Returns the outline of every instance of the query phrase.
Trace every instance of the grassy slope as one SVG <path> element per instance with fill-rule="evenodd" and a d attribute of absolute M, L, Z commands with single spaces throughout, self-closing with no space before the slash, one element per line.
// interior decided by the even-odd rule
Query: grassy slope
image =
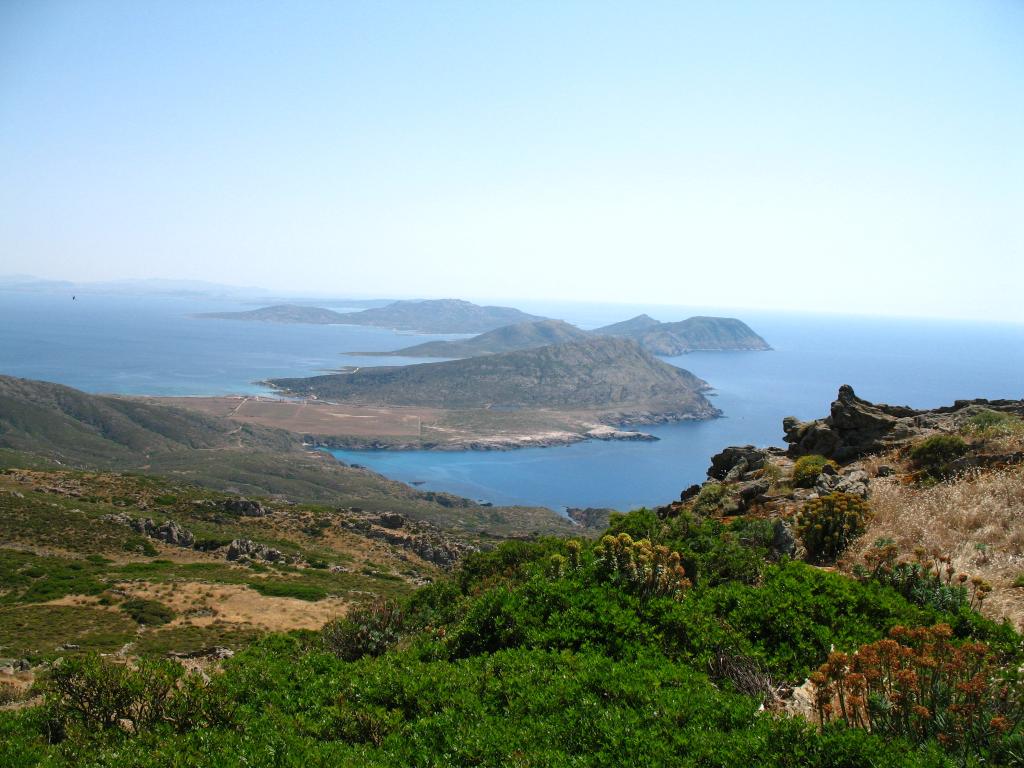
<path fill-rule="evenodd" d="M 450 496 L 441 504 L 407 486 L 368 471 L 344 466 L 325 454 L 312 453 L 302 447 L 296 434 L 213 418 L 192 411 L 123 398 L 91 395 L 60 385 L 0 376 L 0 449 L 16 452 L 7 459 L 11 467 L 42 460 L 73 467 L 149 472 L 215 488 L 247 493 L 275 494 L 294 499 L 396 511 L 443 526 L 497 535 L 572 532 L 573 526 L 549 510 L 537 508 L 490 508 Z"/>

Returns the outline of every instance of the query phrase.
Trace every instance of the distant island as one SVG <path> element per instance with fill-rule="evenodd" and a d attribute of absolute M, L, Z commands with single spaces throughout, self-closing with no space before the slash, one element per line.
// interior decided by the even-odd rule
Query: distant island
<path fill-rule="evenodd" d="M 762 351 L 771 349 L 767 342 L 742 321 L 734 318 L 696 316 L 677 322 L 663 323 L 643 314 L 626 321 L 595 329 L 593 334 L 633 339 L 649 352 L 656 355 L 673 356 L 699 351 Z"/>
<path fill-rule="evenodd" d="M 447 362 L 365 368 L 314 377 L 272 379 L 266 383 L 286 394 L 364 405 L 418 406 L 447 409 L 583 409 L 598 413 L 603 421 L 622 420 L 643 423 L 718 416 L 719 412 L 702 394 L 710 385 L 689 372 L 660 361 L 631 340 L 605 337 Z"/>
<path fill-rule="evenodd" d="M 346 323 L 345 314 L 319 307 L 289 304 L 279 304 L 246 311 L 201 313 L 195 316 L 206 319 L 216 319 L 258 322 L 308 324 L 337 324 Z"/>
<path fill-rule="evenodd" d="M 396 301 L 383 307 L 376 307 L 356 312 L 341 313 L 318 307 L 287 304 L 271 306 L 248 311 L 203 313 L 196 316 L 200 318 L 262 322 L 363 325 L 427 333 L 481 333 L 509 325 L 546 319 L 511 307 L 481 306 L 464 300 L 445 299 L 437 300 Z"/>
<path fill-rule="evenodd" d="M 384 356 L 446 358 L 467 358 L 528 349 L 586 339 L 592 335 L 562 320 L 541 320 L 502 327 L 465 340 L 439 341 L 428 342 L 389 352 L 357 353 Z"/>
<path fill-rule="evenodd" d="M 598 337 L 630 338 L 651 354 L 671 356 L 700 351 L 760 351 L 772 348 L 745 323 L 735 318 L 696 316 L 679 322 L 663 323 L 643 313 L 634 318 L 586 332 L 562 320 L 540 320 L 501 327 L 470 339 L 428 342 L 388 352 L 354 352 L 349 354 L 407 357 L 465 358 L 497 354 Z"/>

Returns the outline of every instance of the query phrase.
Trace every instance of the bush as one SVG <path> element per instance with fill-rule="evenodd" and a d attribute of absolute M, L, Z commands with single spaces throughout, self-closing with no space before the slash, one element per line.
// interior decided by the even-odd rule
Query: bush
<path fill-rule="evenodd" d="M 220 681 L 208 682 L 198 675 L 188 675 L 179 663 L 162 660 L 139 660 L 135 666 L 113 662 L 94 653 L 75 658 L 64 659 L 53 668 L 43 684 L 46 720 L 50 741 L 60 741 L 73 732 L 86 739 L 98 732 L 126 728 L 136 734 L 160 724 L 170 724 L 178 730 L 222 725 L 230 721 L 234 706 Z"/>
<path fill-rule="evenodd" d="M 671 551 L 664 545 L 653 545 L 646 539 L 635 541 L 625 532 L 617 536 L 605 535 L 595 549 L 598 573 L 622 585 L 642 598 L 660 596 L 680 599 L 691 585 L 682 566 L 679 553 Z"/>
<path fill-rule="evenodd" d="M 826 466 L 837 467 L 835 462 L 823 456 L 815 454 L 811 454 L 800 457 L 794 464 L 792 480 L 794 486 L 804 488 L 813 486 L 816 480 Z"/>
<path fill-rule="evenodd" d="M 257 581 L 248 585 L 262 595 L 270 597 L 288 597 L 313 602 L 324 599 L 328 596 L 328 592 L 319 586 L 297 583 L 265 581 Z"/>
<path fill-rule="evenodd" d="M 941 624 L 928 628 L 893 627 L 889 638 L 860 647 L 852 656 L 835 651 L 811 678 L 816 687 L 815 698 L 821 722 L 839 719 L 848 726 L 869 729 L 876 734 L 921 742 L 934 739 L 947 749 L 967 757 L 998 750 L 1002 742 L 1021 732 L 1021 708 L 1024 704 L 1024 690 L 1015 669 L 1002 669 L 986 644 L 974 642 L 953 644 L 953 631 L 949 625 Z"/>
<path fill-rule="evenodd" d="M 846 549 L 848 545 L 865 530 L 868 514 L 867 503 L 857 495 L 837 492 L 825 496 L 810 500 L 805 503 L 797 519 L 797 529 L 810 558 L 815 561 L 832 560 Z"/>
<path fill-rule="evenodd" d="M 932 478 L 939 480 L 946 478 L 952 473 L 951 463 L 966 454 L 969 448 L 966 442 L 958 435 L 938 434 L 925 439 L 913 447 L 910 453 L 911 458 L 916 466 Z"/>
<path fill-rule="evenodd" d="M 929 558 L 922 549 L 915 552 L 915 562 L 898 561 L 899 548 L 888 542 L 877 542 L 864 556 L 867 567 L 857 565 L 854 570 L 859 578 L 876 581 L 894 589 L 910 601 L 916 604 L 955 613 L 969 605 L 966 574 L 956 574 L 948 556 L 935 553 Z"/>
<path fill-rule="evenodd" d="M 702 487 L 693 504 L 693 512 L 698 515 L 706 517 L 720 513 L 724 509 L 729 497 L 729 489 L 725 484 L 714 482 L 709 482 Z"/>
<path fill-rule="evenodd" d="M 321 632 L 322 639 L 326 648 L 345 661 L 354 661 L 364 656 L 378 656 L 386 651 L 398 641 L 404 620 L 404 613 L 395 603 L 381 600 L 367 606 L 355 608 L 344 618 L 334 620 L 325 625 Z"/>
<path fill-rule="evenodd" d="M 963 425 L 962 430 L 966 434 L 979 436 L 983 438 L 1004 436 L 1024 433 L 1024 420 L 1014 414 L 987 409 L 983 409 L 967 419 Z"/>
<path fill-rule="evenodd" d="M 121 609 L 139 624 L 150 626 L 160 626 L 168 623 L 174 619 L 176 615 L 173 609 L 158 601 L 145 599 L 130 599 L 121 604 Z"/>

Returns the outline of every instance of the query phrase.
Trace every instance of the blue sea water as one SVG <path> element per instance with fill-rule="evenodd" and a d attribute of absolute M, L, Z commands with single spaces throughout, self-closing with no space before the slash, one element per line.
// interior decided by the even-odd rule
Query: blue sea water
<path fill-rule="evenodd" d="M 781 445 L 781 419 L 788 414 L 805 419 L 824 415 L 840 384 L 849 383 L 867 399 L 929 408 L 967 397 L 1024 397 L 1024 325 L 786 314 L 734 311 L 770 342 L 775 350 L 761 353 L 697 353 L 667 360 L 705 378 L 715 389 L 714 400 L 726 417 L 706 422 L 654 426 L 646 430 L 661 438 L 655 443 L 588 442 L 562 447 L 501 452 L 333 452 L 343 460 L 368 466 L 393 478 L 500 504 L 537 504 L 559 509 L 569 506 L 605 506 L 620 509 L 667 503 L 689 484 L 703 480 L 710 455 L 730 444 Z M 374 365 L 424 361 L 342 355 L 351 350 L 391 350 L 423 340 L 458 336 L 417 335 L 353 326 L 284 325 L 195 319 L 193 313 L 240 308 L 235 305 L 198 300 L 143 297 L 84 296 L 73 302 L 65 296 L 0 293 L 0 373 L 61 382 L 92 392 L 165 395 L 203 395 L 262 392 L 256 381 L 269 377 L 312 375 L 344 365 Z M 589 328 L 646 311 L 662 320 L 680 319 L 696 312 L 687 308 L 567 304 L 523 306 L 527 310 L 559 317 Z"/>

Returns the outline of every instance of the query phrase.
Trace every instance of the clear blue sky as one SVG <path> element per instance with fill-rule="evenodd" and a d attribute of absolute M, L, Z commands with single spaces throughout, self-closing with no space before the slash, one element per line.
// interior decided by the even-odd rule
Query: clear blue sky
<path fill-rule="evenodd" d="M 638 301 L 1024 320 L 1024 1 L 779 2 L 208 2 L 3 0 L 0 4 L 0 272 L 82 280 L 139 277 L 191 278 L 292 290 L 359 294 Z"/>

